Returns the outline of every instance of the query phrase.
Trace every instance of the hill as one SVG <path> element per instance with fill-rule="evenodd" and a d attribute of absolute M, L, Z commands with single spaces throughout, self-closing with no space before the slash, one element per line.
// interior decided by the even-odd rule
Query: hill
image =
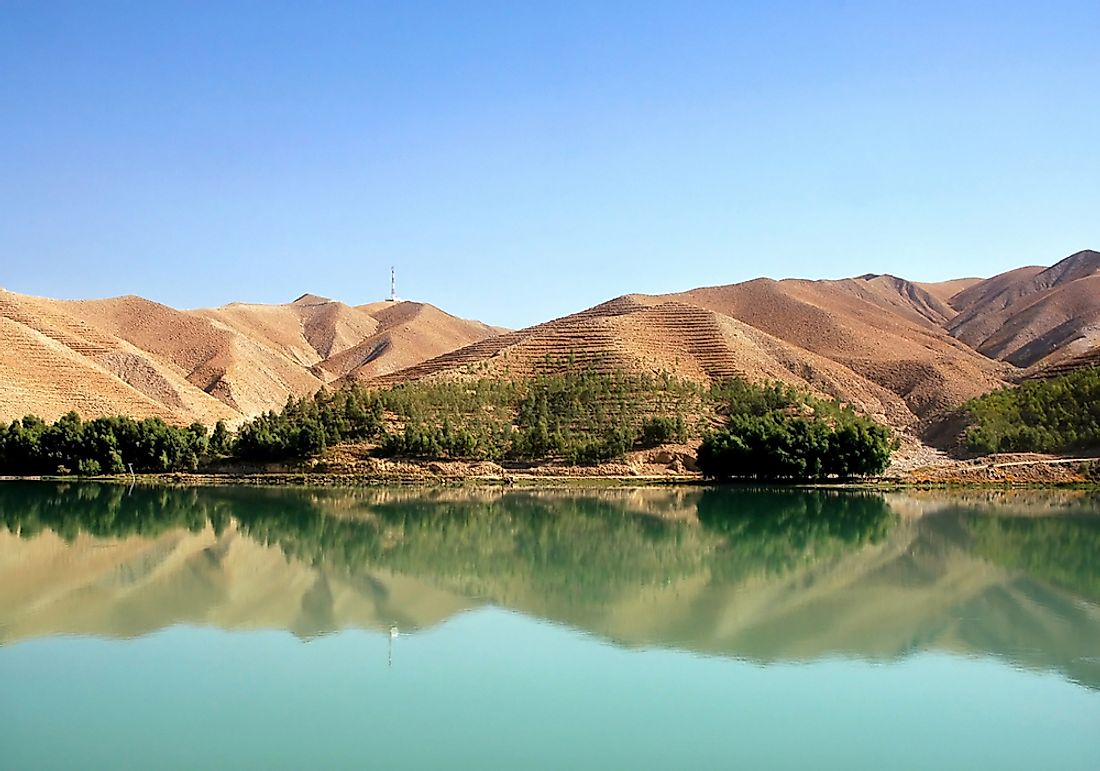
<path fill-rule="evenodd" d="M 266 305 L 236 303 L 218 308 L 182 311 L 135 296 L 66 302 L 0 291 L 0 422 L 34 413 L 50 421 L 72 409 L 87 418 L 107 414 L 162 418 L 174 423 L 229 421 L 233 423 L 283 405 L 289 396 L 307 395 L 364 364 L 366 350 L 381 347 L 370 360 L 379 372 L 403 367 L 496 333 L 496 329 L 480 323 L 463 321 L 421 303 L 387 303 L 359 308 L 307 294 L 288 304 Z"/>
<path fill-rule="evenodd" d="M 210 421 L 236 416 L 236 410 L 188 380 L 185 370 L 111 332 L 126 324 L 90 324 L 87 315 L 100 322 L 104 315 L 84 305 L 0 292 L 0 419 L 12 419 L 32 412 L 49 419 L 74 409 L 86 415 L 117 413 L 182 422 L 194 419 Z M 118 319 L 128 309 L 135 311 L 130 320 L 136 330 L 142 330 L 147 320 L 154 325 L 161 307 L 151 303 L 136 308 L 130 297 L 109 302 Z M 178 321 L 181 314 L 166 307 L 163 311 Z M 175 329 L 174 323 L 162 326 L 166 336 Z"/>
<path fill-rule="evenodd" d="M 662 296 L 628 295 L 563 318 L 479 342 L 374 381 L 380 385 L 418 378 L 479 375 L 524 376 L 585 363 L 600 371 L 669 372 L 700 381 L 738 375 L 750 380 L 776 380 L 850 403 L 863 412 L 902 429 L 933 413 L 1004 384 L 1008 368 L 992 361 L 949 336 L 942 326 L 952 309 L 929 292 L 901 279 L 875 276 L 837 282 L 759 279 L 747 283 Z"/>
<path fill-rule="evenodd" d="M 602 372 L 665 373 L 702 381 L 731 376 L 779 381 L 853 404 L 861 411 L 905 431 L 938 418 L 966 401 L 1054 365 L 1061 371 L 1094 361 L 1100 344 L 1100 255 L 1084 250 L 1050 267 L 1024 267 L 986 279 L 967 278 L 934 283 L 916 283 L 895 276 L 871 274 L 842 280 L 762 279 L 665 295 L 626 295 L 569 316 L 484 340 L 389 374 L 359 378 L 377 386 L 424 378 L 500 376 L 524 377 L 583 364 Z"/>
<path fill-rule="evenodd" d="M 236 304 L 184 312 L 134 296 L 82 301 L 57 301 L 0 291 L 0 421 L 36 411 L 49 420 L 73 408 L 88 417 L 116 411 L 138 417 L 155 415 L 175 422 L 240 420 L 283 405 L 287 398 L 353 382 L 373 388 L 426 378 L 519 378 L 581 366 L 603 372 L 649 375 L 667 373 L 702 383 L 737 375 L 751 381 L 774 380 L 854 405 L 861 412 L 910 434 L 969 400 L 1022 379 L 1064 372 L 1096 362 L 1100 353 L 1100 253 L 1086 249 L 1049 267 L 1027 266 L 991 277 L 920 283 L 891 275 L 869 274 L 841 280 L 760 279 L 663 295 L 628 294 L 560 318 L 513 332 L 456 317 L 424 302 L 383 302 L 354 306 L 312 294 L 278 305 Z"/>
<path fill-rule="evenodd" d="M 318 366 L 327 379 L 347 378 L 354 381 L 365 381 L 403 369 L 471 343 L 492 337 L 505 330 L 478 322 L 455 317 L 429 304 L 406 301 L 395 302 L 382 302 L 360 306 L 357 310 L 373 319 L 375 323 L 373 331 L 342 351 L 327 359 Z"/>
<path fill-rule="evenodd" d="M 1022 367 L 1047 367 L 1100 349 L 1100 252 L 1085 250 L 1074 254 L 1048 268 L 1029 267 L 1011 271 L 970 287 L 951 298 L 951 303 L 960 313 L 946 327 L 952 335 L 983 354 Z"/>

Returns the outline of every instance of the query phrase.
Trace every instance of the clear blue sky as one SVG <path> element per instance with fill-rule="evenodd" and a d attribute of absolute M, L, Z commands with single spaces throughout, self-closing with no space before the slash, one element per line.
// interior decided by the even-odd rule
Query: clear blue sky
<path fill-rule="evenodd" d="M 990 274 L 1023 264 L 1049 264 L 1081 248 L 1100 246 L 1100 2 L 564 3 L 426 3 L 65 2 L 0 0 L 0 287 L 65 298 L 136 293 L 182 308 L 236 301 L 284 302 L 307 290 L 357 304 L 386 295 L 389 265 L 397 264 L 400 294 L 494 323 L 521 327 L 629 292 L 663 292 L 767 276 L 835 277 L 883 271 L 923 280 Z"/>

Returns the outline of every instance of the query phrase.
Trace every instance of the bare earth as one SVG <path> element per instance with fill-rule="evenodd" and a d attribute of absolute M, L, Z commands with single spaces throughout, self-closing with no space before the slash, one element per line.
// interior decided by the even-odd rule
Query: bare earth
<path fill-rule="evenodd" d="M 86 418 L 107 414 L 160 417 L 179 424 L 196 420 L 209 424 L 223 418 L 232 424 L 283 405 L 289 395 L 307 395 L 351 373 L 380 373 L 407 366 L 500 332 L 479 322 L 455 318 L 429 305 L 410 302 L 383 303 L 355 308 L 308 294 L 286 305 L 233 304 L 215 309 L 181 311 L 134 296 L 84 301 L 59 301 L 0 291 L 0 422 L 32 414 L 51 420 L 73 409 Z"/>

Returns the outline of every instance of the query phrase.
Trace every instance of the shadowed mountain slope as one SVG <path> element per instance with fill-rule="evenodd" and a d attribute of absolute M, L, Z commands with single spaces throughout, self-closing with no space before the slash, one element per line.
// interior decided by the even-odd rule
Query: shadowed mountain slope
<path fill-rule="evenodd" d="M 952 298 L 975 284 L 981 283 L 984 279 L 976 277 L 970 277 L 937 282 L 917 282 L 915 284 L 952 308 L 953 315 L 957 311 L 952 302 Z"/>
<path fill-rule="evenodd" d="M 947 325 L 951 334 L 983 354 L 1023 367 L 1049 365 L 1081 355 L 1100 347 L 1100 252 L 1085 250 L 1068 257 L 1049 268 L 1023 268 L 1000 275 L 962 291 L 950 300 L 960 313 Z"/>
<path fill-rule="evenodd" d="M 319 367 L 327 378 L 347 378 L 358 381 L 364 381 L 400 370 L 472 343 L 492 337 L 504 331 L 477 321 L 461 319 L 446 313 L 430 304 L 407 301 L 374 303 L 357 307 L 359 311 L 371 317 L 377 323 L 372 333 L 360 339 L 356 344 L 325 360 Z"/>

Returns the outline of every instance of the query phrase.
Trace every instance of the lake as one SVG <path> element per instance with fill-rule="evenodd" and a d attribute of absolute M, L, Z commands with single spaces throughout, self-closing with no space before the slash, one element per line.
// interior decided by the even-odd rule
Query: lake
<path fill-rule="evenodd" d="M 0 497 L 0 768 L 128 768 L 631 769 L 653 768 L 1100 769 L 1100 496 L 1070 491 L 912 493 L 674 488 L 579 490 L 136 488 L 110 485 L 2 482 Z"/>

